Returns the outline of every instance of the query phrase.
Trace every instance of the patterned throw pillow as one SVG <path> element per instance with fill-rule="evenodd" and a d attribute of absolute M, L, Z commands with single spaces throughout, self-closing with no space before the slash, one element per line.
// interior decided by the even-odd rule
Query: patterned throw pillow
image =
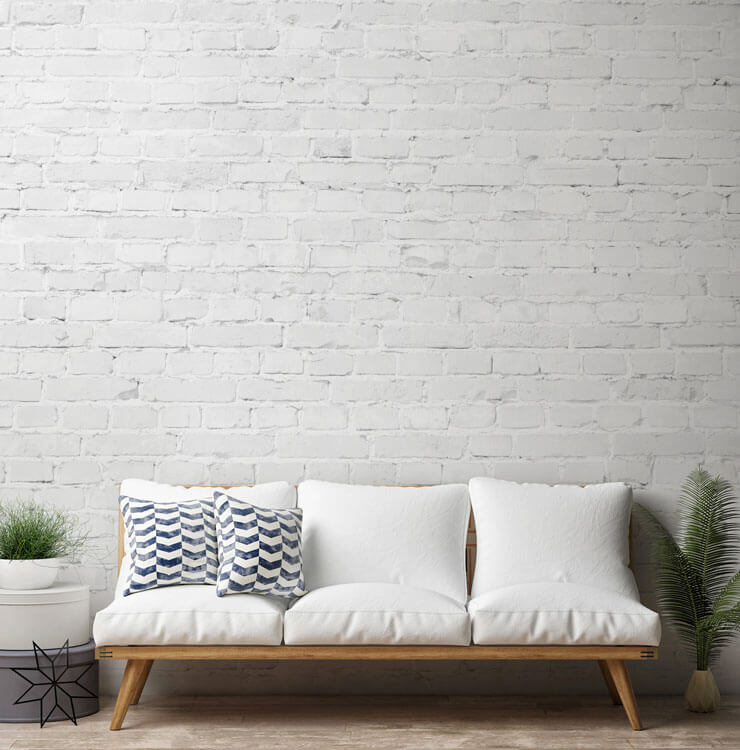
<path fill-rule="evenodd" d="M 302 511 L 298 509 L 268 509 L 255 506 L 220 492 L 214 492 L 218 540 L 219 562 L 217 589 L 217 596 L 233 593 L 247 593 L 268 594 L 280 597 L 293 598 L 300 597 L 306 592 L 302 568 L 301 535 Z"/>
<path fill-rule="evenodd" d="M 128 538 L 132 563 L 127 583 L 123 592 L 124 596 L 148 589 L 179 584 L 215 584 L 218 568 L 218 559 L 215 514 L 212 500 L 195 500 L 175 502 L 144 501 L 122 495 L 119 500 Z"/>

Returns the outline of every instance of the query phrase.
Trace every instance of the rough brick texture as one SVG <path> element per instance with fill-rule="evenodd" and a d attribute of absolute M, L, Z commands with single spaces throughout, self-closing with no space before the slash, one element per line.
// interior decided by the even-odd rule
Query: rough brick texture
<path fill-rule="evenodd" d="M 0 219 L 0 475 L 4 496 L 30 496 L 80 510 L 107 546 L 105 559 L 82 570 L 101 607 L 112 595 L 116 484 L 131 475 L 166 481 L 243 483 L 308 477 L 382 483 L 459 482 L 479 473 L 520 480 L 585 482 L 619 478 L 645 490 L 640 496 L 673 522 L 676 485 L 698 461 L 738 483 L 740 364 L 740 138 L 740 10 L 733 3 L 398 0 L 368 2 L 7 0 L 0 2 Z M 249 680 L 229 666 L 194 667 L 195 679 L 163 667 L 153 685 L 193 691 L 217 671 L 213 689 L 263 689 L 517 691 L 564 689 L 550 666 L 308 667 L 259 668 Z M 662 692 L 681 689 L 690 668 L 669 636 L 661 662 L 635 668 L 637 686 Z M 603 690 L 594 667 L 556 667 L 572 690 Z M 718 672 L 722 690 L 740 690 L 740 650 L 735 646 Z M 653 602 L 645 541 L 637 538 L 638 572 L 645 599 Z"/>

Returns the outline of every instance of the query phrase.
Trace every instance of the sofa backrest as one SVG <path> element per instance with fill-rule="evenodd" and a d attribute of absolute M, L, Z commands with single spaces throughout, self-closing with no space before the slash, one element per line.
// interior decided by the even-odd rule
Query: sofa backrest
<path fill-rule="evenodd" d="M 469 517 L 465 542 L 465 563 L 467 591 L 471 591 L 477 556 L 477 534 L 474 515 L 470 512 Z M 177 486 L 173 489 L 180 489 L 204 491 L 209 497 L 215 489 L 225 489 L 239 499 L 250 500 L 242 494 L 242 490 L 251 490 L 253 486 L 243 486 L 221 485 L 219 486 Z M 173 486 L 142 480 L 124 480 L 121 486 L 122 491 L 125 487 L 131 494 L 142 489 L 149 491 L 160 488 Z M 118 565 L 119 571 L 126 551 L 125 529 L 122 516 L 119 511 L 118 536 Z M 296 507 L 296 487 L 291 485 L 287 491 L 285 505 L 272 505 L 267 507 Z M 263 485 L 256 485 L 268 488 L 272 485 L 286 485 L 280 481 Z M 630 548 L 630 568 L 631 564 L 631 546 Z M 263 504 L 268 504 L 266 500 L 262 500 Z"/>
<path fill-rule="evenodd" d="M 632 496 L 631 489 L 623 483 L 608 483 L 582 486 L 566 485 L 523 484 L 487 478 L 475 478 L 470 481 L 471 502 L 476 523 L 477 558 L 471 591 L 473 598 L 493 589 L 524 583 L 558 582 L 583 584 L 616 591 L 628 596 L 637 596 L 637 590 L 630 566 L 630 523 Z"/>
<path fill-rule="evenodd" d="M 404 584 L 436 591 L 463 603 L 467 596 L 465 569 L 465 547 L 469 514 L 468 486 L 462 484 L 419 487 L 349 485 L 309 480 L 298 486 L 298 507 L 303 510 L 303 546 L 304 574 L 308 590 L 338 584 L 367 582 Z"/>

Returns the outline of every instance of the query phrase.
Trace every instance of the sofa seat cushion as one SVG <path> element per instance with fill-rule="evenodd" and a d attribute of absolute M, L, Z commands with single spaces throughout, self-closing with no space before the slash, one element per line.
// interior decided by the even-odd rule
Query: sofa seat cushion
<path fill-rule="evenodd" d="M 612 591 L 586 585 L 548 582 L 522 584 L 491 590 L 471 600 L 468 607 L 472 623 L 473 644 L 481 645 L 635 645 L 656 646 L 660 643 L 661 628 L 658 614 L 647 608 L 634 598 Z"/>
<path fill-rule="evenodd" d="M 94 641 L 99 645 L 279 645 L 282 640 L 283 620 L 286 604 L 278 598 L 252 594 L 217 598 L 213 585 L 181 585 L 148 590 L 127 597 L 117 596 L 111 604 L 96 615 L 93 628 Z"/>
<path fill-rule="evenodd" d="M 458 601 L 434 591 L 400 584 L 374 583 L 356 583 L 329 586 L 311 591 L 292 605 L 285 614 L 285 645 L 389 645 L 393 644 L 420 645 L 470 645 L 470 627 L 468 613 Z"/>

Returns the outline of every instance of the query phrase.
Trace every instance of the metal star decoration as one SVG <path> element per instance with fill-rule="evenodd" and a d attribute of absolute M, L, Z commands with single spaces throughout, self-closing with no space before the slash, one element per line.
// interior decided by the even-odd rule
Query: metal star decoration
<path fill-rule="evenodd" d="M 15 701 L 14 705 L 38 701 L 40 725 L 42 729 L 57 707 L 58 709 L 77 726 L 77 720 L 74 704 L 74 698 L 98 697 L 78 681 L 93 667 L 93 663 L 69 666 L 69 640 L 67 640 L 52 657 L 34 641 L 33 645 L 36 668 L 11 668 L 15 673 L 30 685 L 22 695 Z"/>

